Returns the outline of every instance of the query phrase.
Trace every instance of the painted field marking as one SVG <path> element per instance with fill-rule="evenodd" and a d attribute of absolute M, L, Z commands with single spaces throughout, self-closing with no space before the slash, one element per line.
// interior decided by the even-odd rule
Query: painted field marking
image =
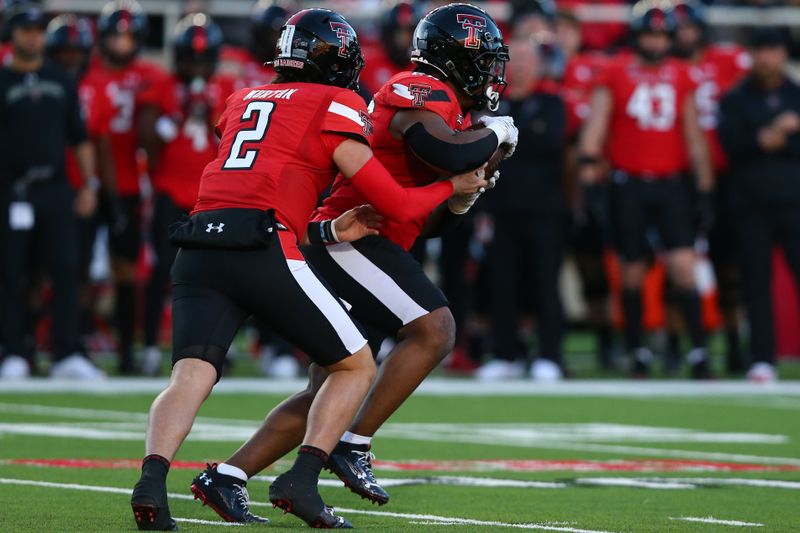
<path fill-rule="evenodd" d="M 173 517 L 173 520 L 180 523 L 190 523 L 204 525 L 220 526 L 229 527 L 231 526 L 236 527 L 243 526 L 246 524 L 221 521 L 215 521 L 198 519 L 188 518 L 181 518 Z"/>
<path fill-rule="evenodd" d="M 593 380 L 567 381 L 549 384 L 520 379 L 497 382 L 480 382 L 470 379 L 459 379 L 434 377 L 424 381 L 416 392 L 415 396 L 435 396 L 448 395 L 471 396 L 532 396 L 651 397 L 719 397 L 768 396 L 800 397 L 800 381 L 785 381 L 769 384 L 758 384 L 741 381 L 722 381 L 710 383 L 698 383 L 686 381 L 649 381 L 645 383 L 638 383 L 627 380 Z M 164 378 L 109 378 L 109 379 L 86 382 L 72 380 L 30 379 L 0 382 L 0 394 L 29 393 L 59 393 L 68 392 L 98 394 L 156 394 L 165 388 L 168 381 Z M 215 386 L 214 393 L 288 394 L 303 390 L 307 385 L 306 379 L 226 378 Z"/>
<path fill-rule="evenodd" d="M 555 531 L 569 533 L 613 533 L 608 531 L 556 526 L 546 524 L 528 523 L 509 523 L 497 521 L 480 520 L 456 517 L 448 517 L 435 515 L 391 512 L 343 508 L 336 508 L 340 513 L 349 514 L 357 514 L 420 521 L 428 521 L 456 525 L 466 525 L 547 531 Z M 20 479 L 6 478 L 0 478 L 0 484 L 33 486 L 69 490 L 74 490 L 131 495 L 131 489 L 114 487 L 87 485 L 68 483 L 59 483 Z M 192 495 L 169 493 L 170 498 L 177 499 L 194 500 Z M 264 502 L 250 502 L 251 506 L 271 507 L 271 505 Z M 208 522 L 214 525 L 227 525 L 226 522 Z M 196 519 L 180 519 L 186 521 Z"/>
<path fill-rule="evenodd" d="M 710 516 L 708 517 L 669 517 L 670 520 L 677 520 L 691 522 L 712 524 L 743 527 L 764 527 L 765 524 L 740 521 L 736 520 L 729 520 L 717 519 Z"/>

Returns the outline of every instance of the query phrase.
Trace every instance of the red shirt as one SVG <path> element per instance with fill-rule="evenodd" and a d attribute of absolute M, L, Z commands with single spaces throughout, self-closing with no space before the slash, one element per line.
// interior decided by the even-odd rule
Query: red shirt
<path fill-rule="evenodd" d="M 362 98 L 350 90 L 317 84 L 301 83 L 284 83 L 240 90 L 229 97 L 217 128 L 221 135 L 217 157 L 206 166 L 201 179 L 198 200 L 193 212 L 227 208 L 275 209 L 277 218 L 298 236 L 303 236 L 319 196 L 331 182 L 338 171 L 332 157 L 334 150 L 345 138 L 342 134 L 358 136 L 369 143 L 372 135 L 367 110 Z"/>
<path fill-rule="evenodd" d="M 590 108 L 591 91 L 608 58 L 600 53 L 593 52 L 577 54 L 568 60 L 561 83 L 561 89 L 560 93 L 566 105 L 567 111 L 567 133 L 569 138 L 575 136 L 583 122 L 589 117 Z"/>
<path fill-rule="evenodd" d="M 413 70 L 414 66 L 410 61 L 405 65 L 399 66 L 391 60 L 382 45 L 378 44 L 364 48 L 365 67 L 361 73 L 359 82 L 361 86 L 365 88 L 369 94 L 375 94 L 387 81 L 400 72 Z"/>
<path fill-rule="evenodd" d="M 207 164 L 214 160 L 217 154 L 217 138 L 214 134 L 213 127 L 224 111 L 226 98 L 233 92 L 233 79 L 219 76 L 213 76 L 203 88 L 198 87 L 198 94 L 192 94 L 192 89 L 176 77 L 171 75 L 162 87 L 159 104 L 161 115 L 170 118 L 176 125 L 178 133 L 174 139 L 164 145 L 151 177 L 154 189 L 170 197 L 177 206 L 187 211 L 191 210 L 197 201 L 200 178 Z"/>
<path fill-rule="evenodd" d="M 706 134 L 715 170 L 724 171 L 728 165 L 717 134 L 718 111 L 720 98 L 749 70 L 752 60 L 744 49 L 734 46 L 722 46 L 710 46 L 705 49 L 698 61 L 690 64 L 689 71 L 691 78 L 697 85 L 695 100 L 698 112 L 700 126 Z"/>
<path fill-rule="evenodd" d="M 665 177 L 684 171 L 688 165 L 688 158 L 682 127 L 682 108 L 686 98 L 692 96 L 696 86 L 689 76 L 686 64 L 674 59 L 669 59 L 657 66 L 645 66 L 633 55 L 609 63 L 597 80 L 597 85 L 608 87 L 612 96 L 612 107 L 608 136 L 607 155 L 613 167 L 635 175 Z"/>
<path fill-rule="evenodd" d="M 85 78 L 79 84 L 78 93 L 81 107 L 81 111 L 86 127 L 89 138 L 93 140 L 100 136 L 109 134 L 110 122 L 114 114 L 114 109 L 110 100 L 104 92 L 98 92 L 95 87 L 86 83 Z M 66 156 L 66 162 L 67 176 L 70 183 L 76 190 L 83 187 L 85 182 L 82 176 L 73 150 L 68 148 Z"/>
<path fill-rule="evenodd" d="M 417 159 L 403 140 L 395 139 L 389 131 L 389 126 L 396 112 L 403 109 L 427 110 L 441 116 L 452 130 L 461 130 L 470 126 L 470 116 L 463 116 L 455 94 L 447 84 L 431 76 L 419 73 L 403 72 L 390 79 L 375 95 L 371 115 L 374 126 L 373 152 L 375 156 L 386 168 L 400 185 L 407 188 L 425 186 L 437 180 L 440 174 Z M 338 176 L 328 197 L 314 215 L 314 221 L 335 218 L 349 209 L 369 202 L 357 191 L 349 180 Z M 383 236 L 408 250 L 420 234 L 429 217 L 424 217 L 402 224 L 386 220 L 381 232 Z"/>
<path fill-rule="evenodd" d="M 0 43 L 0 66 L 6 66 L 10 64 L 12 60 L 13 56 L 13 51 L 12 46 L 8 43 Z"/>
<path fill-rule="evenodd" d="M 277 74 L 271 66 L 265 66 L 262 62 L 258 60 L 245 48 L 237 47 L 227 45 L 222 47 L 220 54 L 218 72 L 236 80 L 235 90 L 251 87 L 255 87 L 270 84 Z"/>
<path fill-rule="evenodd" d="M 84 83 L 99 92 L 105 93 L 110 100 L 115 111 L 109 127 L 112 153 L 115 164 L 118 191 L 121 196 L 139 195 L 139 175 L 136 154 L 138 148 L 136 126 L 137 113 L 146 105 L 157 105 L 160 99 L 159 89 L 163 84 L 167 74 L 161 66 L 135 59 L 130 65 L 122 69 L 114 70 L 104 67 L 100 61 L 94 62 L 84 78 Z"/>

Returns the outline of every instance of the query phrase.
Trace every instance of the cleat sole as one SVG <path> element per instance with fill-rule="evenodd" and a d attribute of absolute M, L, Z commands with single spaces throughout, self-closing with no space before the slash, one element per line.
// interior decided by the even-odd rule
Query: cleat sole
<path fill-rule="evenodd" d="M 239 522 L 228 515 L 211 502 L 197 485 L 192 484 L 190 488 L 191 491 L 194 495 L 194 500 L 200 500 L 204 506 L 208 506 L 209 507 L 224 520 L 227 522 L 240 523 L 244 522 Z"/>
<path fill-rule="evenodd" d="M 158 517 L 160 510 L 157 506 L 143 504 L 132 504 L 131 505 L 138 529 L 144 531 L 178 531 L 175 522 L 170 519 L 170 523 L 167 525 L 157 524 Z"/>

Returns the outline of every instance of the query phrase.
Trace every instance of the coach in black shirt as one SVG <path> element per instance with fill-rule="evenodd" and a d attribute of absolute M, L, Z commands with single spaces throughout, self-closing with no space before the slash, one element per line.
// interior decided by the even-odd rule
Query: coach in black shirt
<path fill-rule="evenodd" d="M 77 215 L 88 216 L 95 210 L 97 181 L 94 177 L 94 157 L 81 116 L 76 87 L 67 75 L 55 67 L 44 63 L 45 22 L 38 8 L 30 4 L 20 4 L 10 10 L 9 23 L 12 38 L 13 58 L 7 67 L 0 69 L 0 215 L 0 264 L 2 268 L 2 330 L 6 356 L 0 367 L 1 377 L 24 377 L 29 371 L 25 357 L 30 350 L 25 346 L 24 301 L 26 278 L 36 265 L 29 264 L 31 256 L 45 261 L 53 286 L 53 305 L 52 343 L 54 354 L 53 375 L 92 377 L 88 361 L 78 356 L 77 259 Z M 74 147 L 76 158 L 87 185 L 76 194 L 66 180 L 65 155 L 69 147 Z"/>
<path fill-rule="evenodd" d="M 751 40 L 753 67 L 752 72 L 721 101 L 719 132 L 722 143 L 730 162 L 730 175 L 734 208 L 737 212 L 746 300 L 751 332 L 751 348 L 755 362 L 748 375 L 751 380 L 768 381 L 775 379 L 774 361 L 775 349 L 771 294 L 772 248 L 777 244 L 781 244 L 794 277 L 800 283 L 800 87 L 784 74 L 787 58 L 787 39 L 784 33 L 776 29 L 761 29 L 754 33 Z"/>

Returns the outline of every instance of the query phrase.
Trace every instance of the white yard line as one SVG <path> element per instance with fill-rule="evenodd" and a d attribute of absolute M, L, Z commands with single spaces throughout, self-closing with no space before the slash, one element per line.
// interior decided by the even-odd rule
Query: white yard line
<path fill-rule="evenodd" d="M 423 514 L 402 513 L 344 508 L 336 508 L 342 514 L 358 514 L 418 521 L 428 521 L 443 524 L 510 528 L 571 533 L 612 533 L 604 530 L 595 530 L 531 523 L 512 523 Z M 68 483 L 56 483 L 22 479 L 0 478 L 0 484 L 33 486 L 49 488 L 130 495 L 132 489 L 113 487 L 88 485 Z M 216 522 L 191 519 L 175 519 L 177 520 L 216 525 L 230 525 L 225 522 Z M 191 495 L 169 493 L 169 497 L 176 499 L 194 499 Z M 268 506 L 269 504 L 262 502 L 251 502 L 251 506 Z"/>
<path fill-rule="evenodd" d="M 677 478 L 667 481 L 650 481 L 641 479 L 620 477 L 618 478 L 586 478 L 578 479 L 574 482 L 579 485 L 620 487 L 627 488 L 640 488 L 670 490 L 683 490 L 696 488 L 696 486 L 690 483 L 681 482 L 681 478 Z"/>
<path fill-rule="evenodd" d="M 736 520 L 726 520 L 718 519 L 708 516 L 710 517 L 668 517 L 672 520 L 678 520 L 682 521 L 702 523 L 722 525 L 744 527 L 764 527 L 765 524 L 740 521 Z"/>
<path fill-rule="evenodd" d="M 183 523 L 190 523 L 203 525 L 207 525 L 229 527 L 236 527 L 243 526 L 246 524 L 228 522 L 222 521 L 215 521 L 198 519 L 188 518 L 184 518 L 172 517 L 176 522 Z"/>
<path fill-rule="evenodd" d="M 624 380 L 604 380 L 568 381 L 550 384 L 542 384 L 527 380 L 514 380 L 498 382 L 479 382 L 469 379 L 430 378 L 423 383 L 414 394 L 418 396 L 460 395 L 465 396 L 549 396 L 658 397 L 670 396 L 709 397 L 775 396 L 800 397 L 800 381 L 786 381 L 769 384 L 756 384 L 740 381 L 724 381 L 709 383 L 698 383 L 686 381 L 651 381 L 640 383 Z M 66 380 L 36 379 L 0 381 L 0 394 L 11 393 L 58 393 L 67 392 L 101 394 L 154 394 L 163 390 L 168 382 L 165 378 L 111 378 L 104 380 L 88 382 Z M 282 380 L 247 378 L 224 378 L 215 388 L 215 393 L 287 394 L 301 390 L 307 385 L 303 379 Z"/>

